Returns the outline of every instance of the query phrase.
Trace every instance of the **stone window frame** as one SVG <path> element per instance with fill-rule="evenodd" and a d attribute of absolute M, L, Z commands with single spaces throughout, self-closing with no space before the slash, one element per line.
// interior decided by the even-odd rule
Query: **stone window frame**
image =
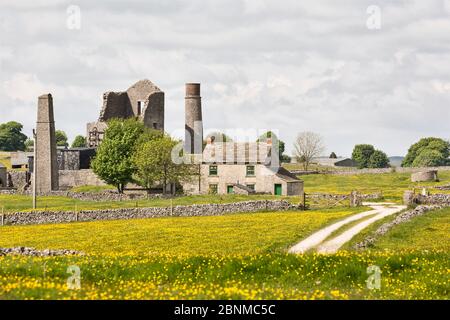
<path fill-rule="evenodd" d="M 218 176 L 218 166 L 216 165 L 209 165 L 209 176 Z M 214 168 L 216 169 L 213 169 Z"/>
<path fill-rule="evenodd" d="M 256 169 L 255 165 L 246 165 L 246 176 L 248 177 L 252 177 L 256 176 Z M 248 169 L 252 168 L 252 170 L 250 170 Z"/>
<path fill-rule="evenodd" d="M 209 184 L 209 193 L 212 194 L 218 194 L 218 184 Z"/>

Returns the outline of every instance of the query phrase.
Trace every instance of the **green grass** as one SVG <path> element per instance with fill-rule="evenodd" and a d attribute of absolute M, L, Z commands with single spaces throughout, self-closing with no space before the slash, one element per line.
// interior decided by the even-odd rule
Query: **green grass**
<path fill-rule="evenodd" d="M 382 192 L 385 199 L 389 201 L 401 202 L 405 190 L 411 190 L 420 186 L 426 186 L 441 185 L 450 183 L 450 171 L 440 171 L 439 176 L 440 182 L 430 182 L 412 183 L 410 179 L 411 174 L 405 173 L 368 174 L 338 175 L 323 174 L 299 176 L 304 182 L 306 193 L 313 193 L 317 192 L 324 193 L 328 193 L 347 194 L 354 190 L 367 194 L 370 193 Z M 434 193 L 443 193 L 444 191 L 428 189 Z"/>
<path fill-rule="evenodd" d="M 29 246 L 43 249 L 48 248 L 68 248 L 96 254 L 108 254 L 117 252 L 138 254 L 157 253 L 198 255 L 203 254 L 246 254 L 276 251 L 282 251 L 319 228 L 333 221 L 364 210 L 364 208 L 354 208 L 337 210 L 313 211 L 268 212 L 245 214 L 236 214 L 217 216 L 162 218 L 90 222 L 50 225 L 6 226 L 1 228 L 0 237 L 0 247 Z"/>
<path fill-rule="evenodd" d="M 95 186 L 89 185 L 85 185 L 83 186 L 75 187 L 69 190 L 72 192 L 89 192 L 93 193 L 107 191 L 111 190 L 115 191 L 117 189 L 113 186 L 111 185 Z"/>
<path fill-rule="evenodd" d="M 423 250 L 431 250 L 435 249 L 450 250 L 450 208 L 446 208 L 444 209 L 425 213 L 424 215 L 413 218 L 409 221 L 393 227 L 390 231 L 376 241 L 374 249 L 408 249 L 413 248 Z"/>
<path fill-rule="evenodd" d="M 172 199 L 166 198 L 158 198 L 138 200 L 116 201 L 84 201 L 67 197 L 59 196 L 54 196 L 38 197 L 37 204 L 38 210 L 55 210 L 59 211 L 82 210 L 91 210 L 98 209 L 140 207 L 161 207 L 168 206 L 216 203 L 228 203 L 241 201 L 258 200 L 277 200 L 284 199 L 296 203 L 300 202 L 299 197 L 284 197 L 268 195 L 253 195 L 249 196 L 243 195 L 197 195 L 195 196 L 189 196 L 177 197 Z M 32 197 L 25 195 L 0 195 L 0 211 L 3 207 L 5 212 L 28 211 L 32 209 Z"/>
<path fill-rule="evenodd" d="M 0 299 L 227 299 L 449 299 L 450 292 L 448 274 L 450 255 L 443 251 L 413 252 L 406 250 L 394 252 L 379 251 L 357 252 L 344 251 L 333 255 L 320 255 L 316 254 L 294 255 L 284 253 L 286 248 L 320 228 L 361 209 L 343 210 L 333 210 L 301 212 L 270 212 L 209 217 L 177 218 L 160 218 L 141 220 L 110 221 L 53 225 L 21 226 L 9 226 L 0 228 L 0 246 L 28 245 L 40 248 L 66 248 L 84 250 L 87 256 L 34 258 L 19 256 L 0 257 Z M 378 265 L 382 272 L 382 286 L 380 290 L 371 290 L 366 287 L 367 269 L 370 265 Z M 81 271 L 81 290 L 69 290 L 66 285 L 68 277 L 67 267 L 77 265 Z"/>

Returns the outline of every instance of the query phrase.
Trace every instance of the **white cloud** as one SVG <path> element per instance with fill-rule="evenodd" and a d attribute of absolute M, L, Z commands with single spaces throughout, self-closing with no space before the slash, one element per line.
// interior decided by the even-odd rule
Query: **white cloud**
<path fill-rule="evenodd" d="M 50 91 L 54 96 L 57 127 L 66 130 L 72 138 L 85 130 L 85 124 L 96 119 L 100 110 L 102 93 L 109 90 L 123 90 L 139 79 L 149 78 L 166 92 L 166 128 L 170 131 L 183 128 L 184 114 L 184 82 L 201 81 L 205 128 L 270 128 L 279 130 L 289 149 L 298 131 L 311 130 L 324 134 L 329 150 L 348 156 L 355 143 L 372 143 L 392 155 L 405 153 L 409 145 L 423 135 L 447 136 L 450 96 L 450 57 L 448 0 L 376 1 L 381 10 L 382 26 L 380 30 L 368 30 L 366 26 L 367 8 L 374 1 L 366 0 L 281 1 L 269 0 L 219 0 L 207 2 L 201 0 L 147 1 L 76 1 L 81 9 L 81 30 L 68 30 L 66 25 L 68 1 L 31 1 L 22 0 L 2 4 L 0 15 L 0 121 L 19 120 L 25 124 L 27 132 L 34 126 L 37 95 Z"/>

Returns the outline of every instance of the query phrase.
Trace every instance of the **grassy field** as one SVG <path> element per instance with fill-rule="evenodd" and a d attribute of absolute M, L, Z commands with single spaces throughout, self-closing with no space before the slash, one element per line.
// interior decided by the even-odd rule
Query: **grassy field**
<path fill-rule="evenodd" d="M 58 196 L 54 196 L 38 197 L 37 206 L 39 210 L 56 210 L 60 211 L 71 210 L 88 210 L 114 208 L 143 207 L 202 204 L 213 203 L 226 203 L 242 201 L 257 200 L 277 200 L 284 199 L 296 203 L 300 203 L 300 198 L 296 197 L 284 197 L 268 195 L 255 195 L 251 196 L 239 195 L 199 195 L 197 196 L 189 196 L 177 197 L 172 199 L 166 198 L 158 198 L 138 200 L 116 201 L 84 201 L 68 197 Z M 32 200 L 31 196 L 23 195 L 0 195 L 0 210 L 3 208 L 5 212 L 28 211 L 32 209 Z"/>
<path fill-rule="evenodd" d="M 86 252 L 87 256 L 38 258 L 10 256 L 0 258 L 0 299 L 20 299 L 24 298 L 49 299 L 71 298 L 76 299 L 355 299 L 449 299 L 449 279 L 448 275 L 450 256 L 447 251 L 433 249 L 426 251 L 412 251 L 413 246 L 405 246 L 403 250 L 356 252 L 345 251 L 332 255 L 307 254 L 303 255 L 286 254 L 286 249 L 315 230 L 362 209 L 299 212 L 271 212 L 247 214 L 238 214 L 214 217 L 176 218 L 78 223 L 55 225 L 2 227 L 0 234 L 0 247 L 22 245 L 44 248 L 60 248 L 77 249 Z M 366 282 L 368 276 L 366 268 L 371 265 L 378 265 L 382 271 L 382 286 L 380 290 L 367 289 Z M 68 290 L 66 283 L 68 278 L 67 267 L 77 265 L 81 271 L 81 290 Z"/>
<path fill-rule="evenodd" d="M 304 182 L 306 193 L 312 193 L 316 192 L 329 193 L 347 194 L 354 190 L 364 193 L 369 193 L 382 192 L 385 199 L 390 201 L 401 202 L 402 197 L 405 190 L 411 190 L 420 186 L 428 186 L 450 184 L 450 171 L 439 171 L 439 182 L 430 182 L 412 183 L 410 179 L 411 175 L 407 173 L 366 174 L 342 175 L 316 174 L 318 175 L 305 175 L 300 177 Z M 428 189 L 433 193 L 442 193 L 443 191 Z"/>
<path fill-rule="evenodd" d="M 36 258 L 15 256 L 0 256 L 0 299 L 247 299 L 450 299 L 450 230 L 449 209 L 432 212 L 395 227 L 378 241 L 373 249 L 360 252 L 349 250 L 332 255 L 305 254 L 301 255 L 286 254 L 286 249 L 315 231 L 337 220 L 366 208 L 339 208 L 296 212 L 267 212 L 209 217 L 185 217 L 26 226 L 0 226 L 0 247 L 27 246 L 43 249 L 73 249 L 85 252 L 86 256 Z M 404 191 L 415 186 L 409 182 L 409 174 L 392 173 L 379 175 L 319 175 L 303 176 L 306 192 L 348 193 L 353 190 L 370 193 L 382 190 L 386 198 L 399 202 Z M 63 197 L 46 197 L 40 199 L 40 206 L 56 210 L 88 209 L 135 206 L 136 201 L 110 202 L 84 202 Z M 219 203 L 257 199 L 281 199 L 273 196 L 250 197 L 237 195 L 221 196 L 207 195 L 175 198 L 173 204 Z M 27 210 L 31 204 L 30 197 L 0 195 L 0 207 L 4 206 L 8 211 Z M 67 267 L 77 265 L 81 271 L 81 290 L 70 290 L 67 286 Z M 381 290 L 367 289 L 366 282 L 369 276 L 367 269 L 371 264 L 381 268 Z M 138 201 L 138 206 L 166 206 L 171 204 L 170 198 Z M 350 242 L 360 240 L 382 223 L 394 217 L 390 217 L 365 230 Z M 441 172 L 439 184 L 450 183 L 450 173 Z M 77 191 L 103 191 L 84 186 Z"/>

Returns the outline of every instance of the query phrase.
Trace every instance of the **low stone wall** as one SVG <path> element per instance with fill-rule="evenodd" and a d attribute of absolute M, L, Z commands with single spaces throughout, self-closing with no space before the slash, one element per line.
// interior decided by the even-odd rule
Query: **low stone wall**
<path fill-rule="evenodd" d="M 365 169 L 349 168 L 345 168 L 345 170 L 334 170 L 334 172 L 332 167 L 329 172 L 322 172 L 326 174 L 341 175 L 368 174 L 379 174 L 396 172 L 399 173 L 415 173 L 423 171 L 435 170 L 440 171 L 450 171 L 450 166 L 441 166 L 443 167 L 438 167 L 416 168 L 406 167 L 384 168 L 369 168 Z"/>
<path fill-rule="evenodd" d="M 107 201 L 116 201 L 137 200 L 141 200 L 146 199 L 149 197 L 154 198 L 158 198 L 163 196 L 160 194 L 150 194 L 148 197 L 146 192 L 134 191 L 129 191 L 123 194 L 119 194 L 117 191 L 109 190 L 99 192 L 82 192 L 60 191 L 53 191 L 44 195 L 53 196 L 62 196 L 84 201 L 94 201 L 98 202 Z"/>
<path fill-rule="evenodd" d="M 287 201 L 283 200 L 276 200 L 272 201 L 266 200 L 259 200 L 222 204 L 211 204 L 165 207 L 133 208 L 111 209 L 100 210 L 70 211 L 50 211 L 28 212 L 20 212 L 7 214 L 2 217 L 2 225 L 19 225 L 40 224 L 63 223 L 78 221 L 112 220 L 125 219 L 136 219 L 162 217 L 170 217 L 211 216 L 222 215 L 230 213 L 266 211 L 277 211 L 298 210 L 303 208 L 298 205 L 293 205 Z"/>
<path fill-rule="evenodd" d="M 0 256 L 11 255 L 34 256 L 43 257 L 52 256 L 56 256 L 79 255 L 84 255 L 84 253 L 79 251 L 64 249 L 56 249 L 58 250 L 50 249 L 38 250 L 34 248 L 24 247 L 15 247 L 13 248 L 0 248 Z"/>
<path fill-rule="evenodd" d="M 397 216 L 393 221 L 385 223 L 382 225 L 375 231 L 370 235 L 360 242 L 354 245 L 354 249 L 365 249 L 373 246 L 379 237 L 385 234 L 396 225 L 406 222 L 416 217 L 424 214 L 429 211 L 433 210 L 437 210 L 446 207 L 446 205 L 428 205 L 426 206 L 422 205 L 410 210 L 402 213 Z"/>

